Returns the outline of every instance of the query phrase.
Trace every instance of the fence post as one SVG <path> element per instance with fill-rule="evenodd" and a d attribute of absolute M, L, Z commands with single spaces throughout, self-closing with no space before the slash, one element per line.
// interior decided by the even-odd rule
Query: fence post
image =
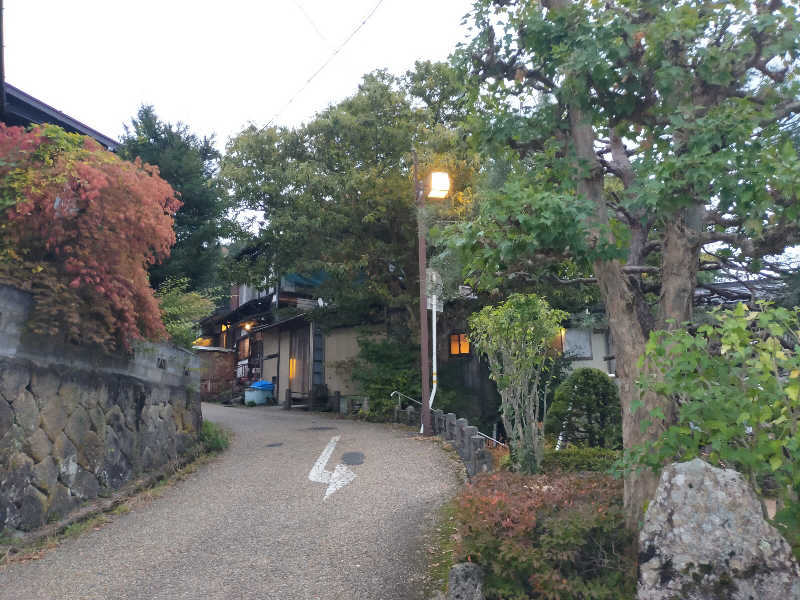
<path fill-rule="evenodd" d="M 418 422 L 417 412 L 413 406 L 409 405 L 406 410 L 407 410 L 407 424 L 414 427 Z"/>
<path fill-rule="evenodd" d="M 433 430 L 435 436 L 441 434 L 444 428 L 444 414 L 441 409 L 437 409 L 433 411 Z"/>
<path fill-rule="evenodd" d="M 468 462 L 471 460 L 472 452 L 472 437 L 477 435 L 477 427 L 468 425 L 463 428 L 461 443 L 460 453 L 464 460 Z"/>
<path fill-rule="evenodd" d="M 449 413 L 445 415 L 445 437 L 444 435 L 446 441 L 451 441 L 455 439 L 456 423 L 456 415 L 453 413 Z"/>

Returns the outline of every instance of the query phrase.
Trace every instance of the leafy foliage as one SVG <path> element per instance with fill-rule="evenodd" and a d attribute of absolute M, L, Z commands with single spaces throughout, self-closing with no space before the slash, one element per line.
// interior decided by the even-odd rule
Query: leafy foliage
<path fill-rule="evenodd" d="M 175 343 L 186 348 L 190 348 L 198 333 L 197 322 L 212 313 L 216 307 L 218 296 L 213 290 L 203 292 L 189 291 L 190 281 L 188 277 L 176 279 L 167 279 L 158 289 L 156 293 L 160 305 L 162 320 L 169 336 Z"/>
<path fill-rule="evenodd" d="M 363 335 L 359 340 L 359 352 L 351 372 L 353 380 L 358 383 L 365 395 L 369 397 L 369 416 L 381 419 L 391 419 L 396 402 L 390 395 L 395 389 L 413 398 L 420 398 L 420 375 L 418 363 L 419 347 L 413 344 L 401 342 L 395 339 L 378 339 Z"/>
<path fill-rule="evenodd" d="M 469 321 L 470 330 L 469 339 L 477 351 L 487 357 L 492 378 L 496 383 L 501 396 L 501 413 L 508 438 L 518 467 L 531 472 L 537 469 L 543 455 L 544 441 L 542 422 L 547 412 L 546 398 L 553 379 L 552 367 L 558 355 L 550 346 L 560 330 L 560 323 L 567 317 L 567 313 L 550 308 L 546 301 L 535 295 L 514 294 L 496 307 L 488 306 L 472 316 Z"/>
<path fill-rule="evenodd" d="M 800 309 L 775 308 L 764 305 L 754 311 L 741 303 L 733 311 L 714 310 L 712 323 L 701 325 L 694 336 L 687 331 L 653 332 L 643 359 L 651 368 L 652 375 L 641 379 L 642 386 L 668 398 L 679 406 L 677 423 L 652 443 L 631 449 L 627 461 L 656 469 L 666 461 L 686 461 L 701 456 L 713 464 L 722 464 L 736 468 L 747 477 L 758 493 L 765 475 L 774 480 L 778 496 L 784 507 L 777 516 L 779 528 L 796 548 L 800 542 L 800 505 L 797 500 L 800 487 L 800 436 L 797 431 L 800 413 Z M 659 418 L 658 413 L 644 417 Z"/>
<path fill-rule="evenodd" d="M 231 436 L 230 432 L 219 425 L 213 422 L 207 420 L 203 420 L 199 436 L 199 442 L 207 453 L 218 453 L 226 450 L 229 446 L 231 440 Z"/>
<path fill-rule="evenodd" d="M 203 290 L 217 285 L 218 265 L 220 256 L 219 237 L 230 233 L 230 225 L 225 216 L 228 205 L 216 179 L 219 154 L 213 146 L 213 137 L 200 139 L 181 123 L 173 124 L 160 121 L 152 106 L 142 106 L 123 136 L 118 151 L 121 157 L 131 160 L 139 158 L 146 163 L 158 166 L 160 176 L 168 182 L 177 193 L 183 204 L 174 217 L 176 240 L 169 259 L 150 268 L 150 276 L 153 287 L 158 289 L 166 279 L 188 278 L 190 290 Z"/>
<path fill-rule="evenodd" d="M 572 446 L 557 451 L 553 450 L 547 450 L 544 455 L 541 466 L 542 472 L 574 472 L 593 471 L 606 473 L 614 469 L 621 456 L 621 452 L 601 447 L 582 447 Z"/>
<path fill-rule="evenodd" d="M 487 599 L 522 600 L 530 598 L 548 598 L 592 600 L 618 600 L 634 597 L 636 582 L 635 564 L 625 555 L 633 541 L 623 526 L 621 486 L 619 482 L 600 474 L 581 474 L 524 476 L 507 472 L 479 476 L 465 489 L 457 500 L 456 516 L 460 538 L 458 557 L 479 563 L 486 571 L 485 591 Z"/>
<path fill-rule="evenodd" d="M 29 326 L 37 333 L 61 332 L 69 342 L 96 343 L 106 348 L 129 347 L 132 341 L 142 337 L 159 338 L 165 335 L 157 302 L 148 281 L 147 267 L 167 257 L 174 238 L 172 216 L 181 204 L 171 187 L 158 174 L 158 169 L 137 161 L 127 162 L 102 148 L 90 138 L 66 132 L 52 125 L 36 126 L 28 130 L 0 125 L 0 197 L 14 203 L 0 214 L 1 239 L 0 280 L 32 292 L 35 306 Z"/>
<path fill-rule="evenodd" d="M 435 219 L 441 212 L 465 210 L 471 199 L 466 189 L 475 167 L 460 138 L 437 122 L 449 118 L 455 82 L 444 66 L 419 63 L 420 72 L 403 81 L 380 71 L 365 76 L 356 94 L 316 115 L 308 124 L 295 129 L 250 127 L 230 141 L 220 173 L 238 207 L 256 213 L 258 234 L 242 241 L 242 248 L 230 263 L 230 279 L 263 285 L 264 276 L 274 279 L 291 272 L 303 275 L 326 274 L 323 284 L 315 291 L 339 312 L 352 315 L 354 321 L 384 320 L 387 315 L 403 314 L 408 322 L 407 333 L 419 330 L 415 308 L 418 301 L 417 222 L 411 151 L 417 148 L 420 177 L 424 179 L 432 168 L 448 168 L 454 189 L 450 202 L 429 203 L 421 217 L 427 222 Z M 423 81 L 442 86 L 440 91 L 425 90 Z"/>
<path fill-rule="evenodd" d="M 564 445 L 571 445 L 620 449 L 622 445 L 622 416 L 617 387 L 606 373 L 594 368 L 578 368 L 556 388 L 554 401 L 547 414 L 545 432 L 558 437 Z"/>
<path fill-rule="evenodd" d="M 476 217 L 452 232 L 453 247 L 461 251 L 470 281 L 489 290 L 507 278 L 565 280 L 557 271 L 568 260 L 577 267 L 573 285 L 598 282 L 615 342 L 621 401 L 625 414 L 630 414 L 638 361 L 651 330 L 677 328 L 691 319 L 698 269 L 716 269 L 735 275 L 769 268 L 773 274 L 788 270 L 774 257 L 800 240 L 800 158 L 792 142 L 791 121 L 800 111 L 798 6 L 796 2 L 714 1 L 654 3 L 648 0 L 545 0 L 538 2 L 476 1 L 472 15 L 475 38 L 458 56 L 478 88 L 476 139 L 486 158 L 502 166 L 490 191 L 478 196 Z M 622 422 L 626 447 L 657 437 L 675 419 L 669 405 L 653 393 L 640 397 L 649 410 L 658 408 L 665 417 L 642 430 L 635 416 Z M 655 475 L 631 472 L 626 489 L 630 524 L 636 523 L 646 499 L 655 489 Z M 701 265 L 701 253 L 714 261 Z"/>

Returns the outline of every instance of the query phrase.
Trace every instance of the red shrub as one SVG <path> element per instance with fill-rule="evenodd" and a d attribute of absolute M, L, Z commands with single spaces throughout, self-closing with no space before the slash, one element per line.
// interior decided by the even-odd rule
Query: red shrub
<path fill-rule="evenodd" d="M 631 541 L 624 527 L 621 482 L 600 474 L 580 474 L 523 476 L 515 473 L 500 472 L 476 478 L 475 482 L 466 488 L 457 501 L 457 518 L 459 522 L 459 558 L 480 563 L 487 572 L 487 597 L 509 599 L 546 598 L 599 600 L 632 597 L 635 586 L 635 575 L 632 562 L 626 557 Z"/>
<path fill-rule="evenodd" d="M 166 258 L 175 239 L 172 227 L 174 213 L 181 205 L 169 184 L 159 177 L 157 167 L 123 160 L 86 137 L 68 133 L 53 125 L 38 126 L 28 129 L 0 126 L 0 279 L 33 293 L 35 306 L 31 327 L 39 333 L 61 331 L 70 342 L 94 342 L 111 349 L 121 345 L 127 348 L 133 340 L 143 337 L 159 338 L 165 335 L 158 305 L 148 281 L 147 267 Z"/>

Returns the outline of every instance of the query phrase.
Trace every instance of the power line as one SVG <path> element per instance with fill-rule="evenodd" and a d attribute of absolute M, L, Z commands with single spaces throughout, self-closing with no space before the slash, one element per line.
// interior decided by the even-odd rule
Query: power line
<path fill-rule="evenodd" d="M 298 9 L 303 15 L 319 36 L 328 46 L 330 48 L 328 41 L 319 28 L 315 22 L 308 13 L 303 6 L 298 0 L 292 0 Z"/>
<path fill-rule="evenodd" d="M 306 81 L 301 87 L 290 99 L 270 120 L 260 131 L 262 131 L 271 125 L 300 95 L 307 87 L 332 61 L 336 56 L 344 47 L 354 37 L 376 12 L 384 0 L 379 0 L 373 8 L 343 42 L 331 54 L 328 58 Z"/>

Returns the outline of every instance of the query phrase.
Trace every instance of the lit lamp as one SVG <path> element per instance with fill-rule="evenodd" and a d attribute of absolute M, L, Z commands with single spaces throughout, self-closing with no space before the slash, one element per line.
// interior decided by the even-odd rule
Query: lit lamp
<path fill-rule="evenodd" d="M 450 185 L 450 180 L 447 172 L 435 172 L 437 171 L 431 173 L 431 188 L 428 197 L 434 199 L 444 199 L 449 195 Z"/>
<path fill-rule="evenodd" d="M 428 329 L 426 283 L 426 230 L 423 213 L 425 194 L 423 181 L 417 176 L 417 159 L 416 152 L 412 152 L 414 170 L 415 198 L 418 208 L 418 258 L 420 295 L 419 299 L 420 305 L 421 385 L 422 389 L 421 412 L 422 431 L 423 435 L 432 435 L 430 404 L 431 389 Z M 450 187 L 450 180 L 447 172 L 433 171 L 430 180 L 431 185 L 427 197 L 434 199 L 443 199 L 448 196 Z M 434 312 L 437 307 L 433 306 Z"/>

